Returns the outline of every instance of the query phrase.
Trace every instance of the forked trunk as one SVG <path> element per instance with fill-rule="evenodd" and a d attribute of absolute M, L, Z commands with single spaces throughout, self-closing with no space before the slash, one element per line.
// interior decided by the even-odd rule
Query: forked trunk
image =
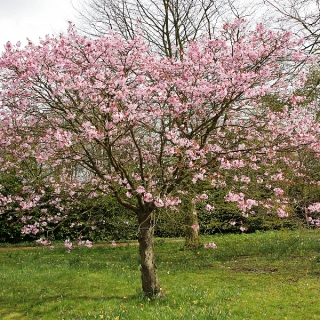
<path fill-rule="evenodd" d="M 141 266 L 142 288 L 144 293 L 148 296 L 154 296 L 160 294 L 160 286 L 158 282 L 157 267 L 155 263 L 154 250 L 154 225 L 155 213 L 140 213 L 138 218 L 139 222 L 139 233 L 138 238 L 139 244 L 139 248 L 141 260 Z"/>

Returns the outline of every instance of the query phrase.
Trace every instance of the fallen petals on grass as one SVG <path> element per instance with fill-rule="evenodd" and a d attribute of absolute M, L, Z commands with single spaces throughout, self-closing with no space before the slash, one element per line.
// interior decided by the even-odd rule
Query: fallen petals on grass
<path fill-rule="evenodd" d="M 208 248 L 217 249 L 217 245 L 213 242 L 209 243 L 204 244 L 204 248 Z"/>

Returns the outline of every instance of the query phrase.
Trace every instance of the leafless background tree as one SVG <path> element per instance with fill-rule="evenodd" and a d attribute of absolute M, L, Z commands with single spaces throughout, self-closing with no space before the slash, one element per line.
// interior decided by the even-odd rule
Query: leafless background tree
<path fill-rule="evenodd" d="M 320 0 L 262 0 L 261 9 L 265 13 L 264 17 L 270 26 L 282 29 L 290 30 L 297 36 L 305 39 L 304 49 L 310 53 L 316 53 L 319 51 L 320 39 Z"/>
<path fill-rule="evenodd" d="M 320 37 L 320 0 L 250 0 L 246 1 L 236 0 L 82 0 L 75 8 L 78 12 L 79 24 L 79 29 L 91 35 L 96 36 L 106 34 L 112 30 L 119 33 L 127 39 L 132 38 L 138 28 L 143 31 L 143 37 L 150 43 L 153 48 L 163 55 L 170 56 L 178 55 L 186 43 L 203 35 L 210 37 L 226 22 L 236 19 L 246 19 L 249 23 L 254 24 L 258 21 L 263 22 L 271 28 L 286 30 L 290 30 L 298 36 L 305 39 L 305 51 L 312 53 L 319 51 Z"/>
<path fill-rule="evenodd" d="M 240 1 L 234 0 L 119 0 L 83 0 L 80 6 L 76 7 L 79 17 L 80 25 L 79 29 L 89 34 L 94 36 L 106 34 L 112 30 L 119 33 L 127 39 L 134 37 L 135 32 L 138 28 L 143 32 L 142 36 L 150 43 L 153 48 L 163 55 L 171 57 L 179 55 L 186 43 L 204 35 L 210 38 L 216 30 L 225 22 L 238 18 L 247 18 L 253 16 L 256 7 L 252 4 L 240 5 Z"/>

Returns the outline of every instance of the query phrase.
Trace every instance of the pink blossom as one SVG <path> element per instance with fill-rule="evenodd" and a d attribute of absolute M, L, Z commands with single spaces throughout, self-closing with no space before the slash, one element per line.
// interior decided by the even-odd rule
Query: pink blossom
<path fill-rule="evenodd" d="M 144 201 L 147 202 L 152 202 L 153 200 L 152 194 L 150 193 L 145 193 L 144 197 Z"/>
<path fill-rule="evenodd" d="M 244 194 L 242 193 L 235 193 L 231 191 L 229 191 L 228 195 L 225 197 L 226 201 L 235 202 L 239 202 L 239 203 L 244 201 Z"/>
<path fill-rule="evenodd" d="M 243 226 L 242 226 L 239 228 L 241 232 L 244 232 L 248 230 L 248 228 Z"/>
<path fill-rule="evenodd" d="M 289 217 L 289 214 L 282 208 L 278 208 L 277 211 L 278 215 L 280 218 L 284 218 Z"/>
<path fill-rule="evenodd" d="M 154 200 L 154 202 L 155 206 L 159 208 L 159 207 L 163 207 L 164 205 L 163 201 L 160 199 L 158 198 Z"/>
<path fill-rule="evenodd" d="M 140 181 L 141 180 L 141 176 L 138 174 L 136 173 L 132 175 L 137 181 Z"/>
<path fill-rule="evenodd" d="M 142 186 L 138 186 L 136 190 L 137 193 L 141 194 L 145 192 L 145 188 Z"/>
<path fill-rule="evenodd" d="M 274 188 L 273 190 L 277 196 L 282 195 L 286 192 L 280 188 Z"/>
<path fill-rule="evenodd" d="M 207 204 L 205 208 L 207 211 L 211 211 L 215 209 L 215 207 L 210 205 L 211 204 Z"/>
<path fill-rule="evenodd" d="M 199 225 L 197 224 L 195 224 L 191 226 L 193 230 L 197 231 L 198 229 L 199 231 Z"/>
<path fill-rule="evenodd" d="M 174 198 L 168 197 L 166 200 L 165 206 L 168 207 L 172 207 L 180 204 L 181 203 L 181 199 L 177 197 Z"/>
<path fill-rule="evenodd" d="M 316 203 L 311 204 L 313 205 L 309 205 L 307 209 L 310 211 L 308 212 L 320 212 L 320 202 L 318 202 Z"/>
<path fill-rule="evenodd" d="M 249 181 L 251 181 L 249 177 L 242 175 L 241 178 L 241 182 L 247 183 L 247 184 L 251 182 Z"/>
<path fill-rule="evenodd" d="M 245 201 L 246 207 L 246 208 L 250 210 L 252 207 L 253 206 L 257 206 L 259 205 L 258 201 L 252 199 L 248 199 Z"/>
<path fill-rule="evenodd" d="M 124 116 L 122 112 L 117 112 L 113 114 L 112 117 L 115 123 L 117 123 L 123 120 Z"/>

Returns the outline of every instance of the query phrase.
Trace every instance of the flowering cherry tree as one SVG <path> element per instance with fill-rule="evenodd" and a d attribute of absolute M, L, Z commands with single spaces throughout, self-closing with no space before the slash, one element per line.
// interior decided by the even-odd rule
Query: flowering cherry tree
<path fill-rule="evenodd" d="M 272 173 L 278 161 L 291 167 L 295 160 L 286 156 L 286 152 L 307 148 L 320 152 L 318 137 L 319 129 L 307 107 L 299 106 L 300 98 L 294 95 L 294 89 L 304 84 L 304 74 L 297 69 L 294 75 L 287 71 L 305 58 L 296 48 L 288 33 L 277 33 L 266 30 L 259 24 L 255 30 L 238 37 L 241 22 L 226 25 L 219 37 L 191 42 L 180 59 L 161 57 L 151 52 L 139 37 L 129 41 L 113 35 L 93 40 L 79 35 L 70 28 L 68 34 L 55 38 L 46 37 L 38 46 L 30 42 L 24 49 L 8 43 L 0 61 L 1 119 L 0 141 L 1 155 L 1 170 L 14 172 L 22 177 L 24 196 L 0 195 L 2 211 L 16 203 L 25 214 L 38 205 L 42 213 L 41 222 L 27 225 L 28 231 L 36 233 L 45 229 L 46 221 L 67 219 L 68 209 L 64 203 L 74 204 L 81 194 L 93 198 L 102 194 L 113 195 L 119 203 L 136 214 L 139 225 L 139 242 L 143 291 L 149 295 L 158 294 L 160 290 L 154 256 L 153 237 L 157 208 L 178 209 L 182 196 L 190 187 L 205 184 L 214 188 L 225 187 L 229 176 L 238 173 L 237 184 L 231 186 L 225 200 L 236 202 L 245 215 L 259 205 L 273 207 L 271 202 L 247 198 L 245 188 L 254 179 L 246 174 L 248 167 L 260 182 L 270 181 L 276 197 L 282 197 L 279 181 L 283 184 L 282 172 Z M 288 104 L 281 110 L 275 111 L 260 104 L 260 97 L 276 93 Z M 52 218 L 43 207 L 49 190 L 49 201 L 62 213 Z M 192 202 L 202 202 L 208 211 L 214 211 L 214 203 L 208 203 L 206 193 L 201 192 Z M 19 164 L 33 163 L 39 170 L 36 174 L 25 176 Z M 285 207 L 279 213 L 285 214 Z M 196 231 L 199 225 L 192 225 Z"/>

